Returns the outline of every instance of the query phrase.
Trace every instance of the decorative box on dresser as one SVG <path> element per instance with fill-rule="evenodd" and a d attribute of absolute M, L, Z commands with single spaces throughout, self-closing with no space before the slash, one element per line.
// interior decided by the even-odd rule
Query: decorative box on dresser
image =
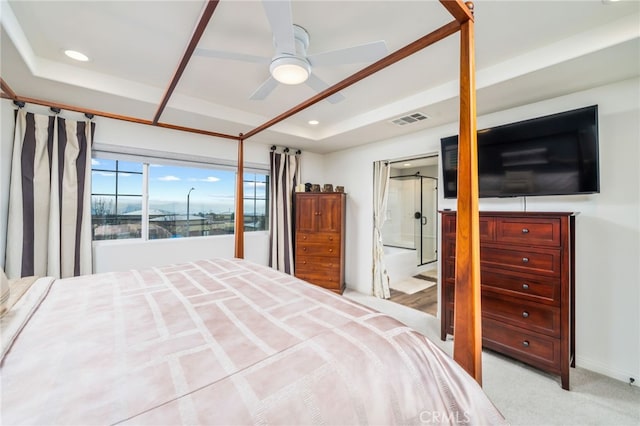
<path fill-rule="evenodd" d="M 574 245 L 575 237 L 575 217 L 573 213 L 543 212 L 481 212 L 479 220 L 480 237 L 482 338 L 483 346 L 514 358 L 550 373 L 560 375 L 563 389 L 569 390 L 569 367 L 575 367 L 575 313 L 574 304 L 575 274 Z M 445 341 L 447 334 L 454 334 L 454 315 L 456 211 L 442 211 L 442 234 L 441 339 Z"/>
<path fill-rule="evenodd" d="M 305 192 L 295 194 L 295 276 L 309 282 L 328 289 L 340 294 L 344 291 L 344 257 L 346 206 L 346 193 L 323 193 Z"/>

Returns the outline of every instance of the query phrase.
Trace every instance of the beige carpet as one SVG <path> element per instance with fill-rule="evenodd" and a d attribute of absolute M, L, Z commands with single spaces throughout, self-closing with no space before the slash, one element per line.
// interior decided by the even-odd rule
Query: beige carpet
<path fill-rule="evenodd" d="M 524 364 L 486 349 L 482 354 L 483 388 L 491 400 L 513 426 L 520 425 L 543 426 L 549 425 L 568 426 L 598 425 L 615 426 L 640 426 L 640 388 L 579 367 L 570 369 L 571 391 L 566 391 L 561 388 L 558 376 L 547 374 Z M 389 301 L 369 296 L 347 289 L 344 296 L 389 315 L 421 332 L 451 356 L 453 343 L 451 336 L 444 342 L 440 340 L 440 322 L 436 317 Z"/>
<path fill-rule="evenodd" d="M 390 288 L 402 292 L 406 294 L 413 294 L 431 287 L 437 284 L 435 281 L 428 280 L 420 278 L 410 277 L 406 279 L 390 285 Z"/>

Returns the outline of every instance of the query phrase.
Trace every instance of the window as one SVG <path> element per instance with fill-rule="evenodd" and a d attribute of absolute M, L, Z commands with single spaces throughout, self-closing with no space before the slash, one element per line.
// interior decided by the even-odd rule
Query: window
<path fill-rule="evenodd" d="M 94 240 L 135 238 L 150 239 L 176 238 L 234 233 L 235 207 L 235 171 L 228 167 L 217 167 L 203 163 L 184 165 L 184 161 L 178 164 L 165 160 L 138 162 L 98 157 L 92 159 L 92 227 Z M 268 173 L 252 171 L 244 174 L 244 189 L 245 231 L 268 230 Z"/>
<path fill-rule="evenodd" d="M 126 238 L 141 238 L 141 231 L 143 164 L 138 163 L 106 159 L 92 159 L 92 234 L 94 240 Z"/>
<path fill-rule="evenodd" d="M 244 185 L 243 189 L 244 197 L 244 203 L 243 205 L 245 230 L 264 230 L 268 229 L 268 225 L 267 221 L 268 215 L 268 201 L 267 197 L 268 179 L 268 175 L 255 173 L 244 173 Z"/>

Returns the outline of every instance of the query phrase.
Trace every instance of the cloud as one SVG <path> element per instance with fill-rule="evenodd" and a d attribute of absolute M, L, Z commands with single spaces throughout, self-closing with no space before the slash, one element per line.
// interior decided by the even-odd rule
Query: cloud
<path fill-rule="evenodd" d="M 93 173 L 100 176 L 109 177 L 115 176 L 115 173 L 113 172 L 94 171 L 93 171 Z"/>
<path fill-rule="evenodd" d="M 96 159 L 92 158 L 91 160 L 91 164 L 92 166 L 96 166 L 100 165 L 100 161 L 99 161 Z"/>
<path fill-rule="evenodd" d="M 247 188 L 257 188 L 266 187 L 266 183 L 262 182 L 244 182 L 244 186 Z"/>
<path fill-rule="evenodd" d="M 181 180 L 180 178 L 175 176 L 169 175 L 167 176 L 159 177 L 158 180 L 163 181 L 177 181 Z"/>
<path fill-rule="evenodd" d="M 219 178 L 212 176 L 208 176 L 210 177 L 202 178 L 193 178 L 195 177 L 188 178 L 188 181 L 195 182 L 207 182 L 211 183 L 220 181 L 220 178 Z"/>

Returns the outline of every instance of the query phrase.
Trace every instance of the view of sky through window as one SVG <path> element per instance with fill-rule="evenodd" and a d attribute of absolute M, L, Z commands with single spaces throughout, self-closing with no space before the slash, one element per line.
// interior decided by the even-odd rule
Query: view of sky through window
<path fill-rule="evenodd" d="M 151 164 L 149 168 L 149 209 L 186 215 L 187 207 L 187 196 L 189 196 L 190 214 L 207 213 L 225 213 L 234 211 L 235 171 L 227 170 Z M 115 172 L 115 160 L 93 158 L 92 190 L 93 194 L 112 194 L 117 193 L 123 195 L 141 195 L 142 181 L 142 163 L 118 161 L 118 173 Z M 259 199 L 264 199 L 266 192 L 266 175 L 246 172 L 244 192 Z M 139 209 L 141 204 L 137 201 L 130 203 L 119 203 L 117 213 L 123 214 Z M 259 203 L 256 207 L 256 213 L 264 213 L 264 203 Z"/>

